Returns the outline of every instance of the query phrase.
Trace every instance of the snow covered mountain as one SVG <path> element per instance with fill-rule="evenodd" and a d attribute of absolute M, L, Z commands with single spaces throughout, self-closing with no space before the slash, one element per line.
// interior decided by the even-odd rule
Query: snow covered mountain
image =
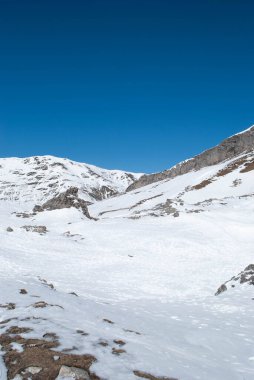
<path fill-rule="evenodd" d="M 38 157 L 20 158 L 6 158 L 0 159 L 0 200 L 7 201 L 38 203 L 44 202 L 73 186 L 78 187 L 81 198 L 87 201 L 92 202 L 106 198 L 124 192 L 131 183 L 142 175 L 140 174 L 124 172 L 119 170 L 108 170 L 99 168 L 95 166 L 76 162 L 71 160 L 59 158 L 51 156 L 36 156 Z"/>
<path fill-rule="evenodd" d="M 0 380 L 140 380 L 252 380 L 254 376 L 254 279 L 254 126 L 239 134 L 231 137 L 216 147 L 161 173 L 146 176 L 118 171 L 110 171 L 49 156 L 24 159 L 8 158 L 0 161 L 0 233 Z"/>

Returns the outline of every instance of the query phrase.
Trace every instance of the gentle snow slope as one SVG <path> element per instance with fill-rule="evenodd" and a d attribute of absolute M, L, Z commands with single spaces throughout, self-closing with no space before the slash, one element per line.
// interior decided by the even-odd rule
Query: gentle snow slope
<path fill-rule="evenodd" d="M 94 354 L 99 361 L 93 365 L 93 370 L 104 379 L 117 380 L 136 380 L 132 371 L 137 369 L 160 375 L 171 376 L 183 380 L 251 380 L 254 376 L 254 313 L 253 290 L 250 286 L 229 291 L 216 298 L 214 293 L 219 285 L 253 261 L 254 233 L 254 208 L 252 199 L 241 199 L 241 214 L 237 210 L 240 200 L 235 200 L 234 207 L 227 207 L 200 214 L 185 214 L 178 218 L 147 218 L 135 221 L 122 219 L 94 221 L 81 220 L 81 214 L 75 209 L 44 212 L 28 221 L 9 214 L 8 210 L 2 208 L 0 224 L 1 251 L 0 279 L 1 283 L 0 303 L 15 302 L 16 310 L 2 310 L 1 319 L 18 318 L 15 322 L 10 321 L 5 329 L 13 325 L 33 327 L 33 331 L 25 336 L 41 337 L 46 332 L 54 332 L 59 335 L 62 349 L 75 347 L 72 352 Z M 49 232 L 43 236 L 18 228 L 24 224 L 47 225 Z M 119 356 L 111 354 L 115 338 L 126 342 L 124 348 L 127 352 Z M 64 307 L 49 307 L 42 309 L 34 309 L 30 305 L 39 300 Z M 39 281 L 39 277 L 53 283 L 57 291 L 47 288 Z M 89 336 L 81 336 L 75 332 L 78 328 L 87 332 Z M 20 297 L 19 288 L 25 288 L 29 293 Z M 45 319 L 20 321 L 28 316 Z M 15 230 L 10 233 L 4 231 L 9 224 Z M 103 339 L 109 346 L 103 347 L 99 344 Z M 103 319 L 112 320 L 114 324 L 106 323 Z M 1 380 L 6 380 L 3 369 Z M 79 297 L 69 295 L 74 291 Z M 40 296 L 35 300 L 32 295 Z"/>

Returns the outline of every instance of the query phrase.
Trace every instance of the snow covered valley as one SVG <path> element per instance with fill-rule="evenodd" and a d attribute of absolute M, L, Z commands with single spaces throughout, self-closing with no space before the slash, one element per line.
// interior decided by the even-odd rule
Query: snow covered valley
<path fill-rule="evenodd" d="M 217 288 L 254 262 L 254 190 L 253 151 L 249 150 L 229 159 L 170 179 L 164 179 L 125 193 L 122 187 L 120 192 L 103 200 L 91 202 L 92 196 L 82 193 L 82 182 L 78 181 L 80 197 L 88 201 L 89 219 L 77 206 L 77 198 L 69 208 L 32 210 L 37 202 L 41 204 L 62 191 L 46 193 L 44 198 L 36 187 L 24 196 L 25 184 L 14 180 L 15 190 L 8 199 L 8 185 L 4 184 L 4 198 L 0 203 L 0 344 L 2 348 L 0 360 L 0 380 L 18 380 L 27 379 L 40 380 L 87 379 L 128 380 L 148 379 L 207 380 L 250 380 L 254 378 L 254 288 L 250 282 L 226 285 L 226 290 L 215 296 Z M 129 176 L 124 188 L 141 175 Z M 10 165 L 7 158 L 4 162 L 6 172 Z"/>

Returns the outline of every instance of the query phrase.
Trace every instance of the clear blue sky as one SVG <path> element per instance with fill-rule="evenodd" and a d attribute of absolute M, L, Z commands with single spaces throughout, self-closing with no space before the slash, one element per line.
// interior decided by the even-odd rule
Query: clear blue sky
<path fill-rule="evenodd" d="M 106 167 L 148 172 L 160 171 L 217 143 L 222 139 L 254 124 L 254 0 L 248 0 L 83 0 L 0 0 L 0 156 L 22 156 L 51 154 Z"/>

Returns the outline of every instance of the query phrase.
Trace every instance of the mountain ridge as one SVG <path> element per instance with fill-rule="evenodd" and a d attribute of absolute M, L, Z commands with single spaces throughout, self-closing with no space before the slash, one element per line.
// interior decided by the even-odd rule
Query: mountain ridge
<path fill-rule="evenodd" d="M 225 139 L 220 143 L 213 147 L 208 149 L 193 157 L 185 160 L 164 171 L 141 176 L 138 180 L 134 182 L 128 187 L 126 191 L 130 191 L 147 185 L 156 182 L 169 178 L 173 178 L 179 175 L 185 174 L 190 171 L 194 170 L 198 170 L 204 167 L 214 165 L 229 159 L 246 151 L 247 152 L 253 149 L 254 145 L 254 124 L 251 127 Z"/>

